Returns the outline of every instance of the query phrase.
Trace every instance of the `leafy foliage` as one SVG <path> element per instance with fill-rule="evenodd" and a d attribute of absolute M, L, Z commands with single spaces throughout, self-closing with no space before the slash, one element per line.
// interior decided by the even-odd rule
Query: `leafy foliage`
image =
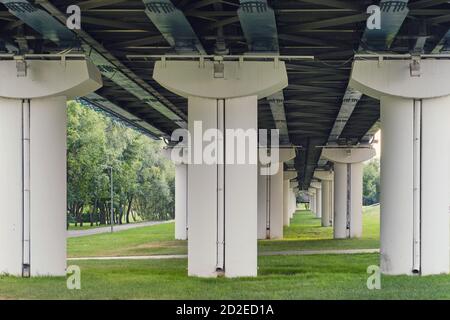
<path fill-rule="evenodd" d="M 363 180 L 363 201 L 364 205 L 371 205 L 380 202 L 380 162 L 378 158 L 376 158 L 364 165 Z"/>
<path fill-rule="evenodd" d="M 174 214 L 174 171 L 172 163 L 163 156 L 161 152 L 164 144 L 160 141 L 155 141 L 129 128 L 124 124 L 79 103 L 72 101 L 68 105 L 67 157 L 68 173 L 68 221 L 81 225 L 89 221 L 91 225 L 109 223 L 110 217 L 110 167 L 113 174 L 114 223 L 120 224 L 143 220 L 162 220 L 172 218 Z"/>

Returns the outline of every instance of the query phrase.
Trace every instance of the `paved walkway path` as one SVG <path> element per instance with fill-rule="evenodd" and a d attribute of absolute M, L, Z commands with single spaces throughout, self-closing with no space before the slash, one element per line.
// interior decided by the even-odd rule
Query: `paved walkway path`
<path fill-rule="evenodd" d="M 67 237 L 71 238 L 76 237 L 80 237 L 92 235 L 96 234 L 109 233 L 111 229 L 110 230 L 110 226 L 105 226 L 107 227 L 102 227 L 83 230 L 69 230 L 67 233 Z M 128 224 L 120 225 L 115 225 L 114 228 L 114 232 L 116 231 L 120 231 L 137 228 L 142 227 L 150 226 L 167 223 L 173 222 L 173 220 L 168 220 L 170 221 L 159 221 L 145 222 Z"/>
<path fill-rule="evenodd" d="M 291 255 L 312 255 L 333 254 L 337 254 L 341 255 L 348 254 L 358 254 L 379 253 L 379 249 L 341 249 L 339 250 L 311 250 L 283 251 L 263 252 L 258 255 L 263 256 Z M 151 260 L 174 259 L 183 259 L 187 258 L 187 255 L 151 255 L 147 256 L 135 256 L 95 257 L 68 258 L 68 260 Z"/>

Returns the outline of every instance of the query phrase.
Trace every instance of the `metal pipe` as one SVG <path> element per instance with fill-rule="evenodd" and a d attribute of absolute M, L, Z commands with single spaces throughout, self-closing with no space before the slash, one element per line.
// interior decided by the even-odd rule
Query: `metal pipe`
<path fill-rule="evenodd" d="M 110 190 L 111 204 L 110 213 L 110 217 L 111 233 L 113 233 L 114 217 L 114 213 L 113 209 L 114 205 L 113 200 L 114 195 L 113 194 L 113 170 L 112 166 L 109 167 L 110 171 L 110 185 L 111 189 Z"/>
<path fill-rule="evenodd" d="M 22 182 L 23 186 L 22 195 L 22 235 L 23 245 L 22 268 L 22 277 L 30 277 L 31 273 L 30 264 L 31 264 L 30 229 L 31 218 L 30 197 L 30 100 L 23 100 L 22 105 L 22 170 L 23 178 Z"/>
<path fill-rule="evenodd" d="M 217 128 L 220 133 L 222 133 L 220 139 L 218 135 L 216 140 L 217 150 L 217 226 L 217 262 L 216 267 L 217 271 L 225 271 L 225 164 L 225 113 L 225 100 L 217 100 Z M 221 161 L 218 159 L 222 158 Z"/>
<path fill-rule="evenodd" d="M 413 150 L 413 269 L 413 273 L 420 273 L 421 265 L 421 136 L 422 100 L 414 100 L 414 127 Z"/>
<path fill-rule="evenodd" d="M 129 59 L 160 59 L 165 60 L 169 59 L 178 60 L 188 60 L 186 59 L 194 60 L 198 60 L 205 59 L 217 61 L 218 59 L 222 61 L 226 60 L 237 61 L 244 61 L 277 60 L 285 61 L 283 60 L 315 60 L 314 56 L 284 56 L 276 54 L 272 55 L 248 55 L 228 55 L 224 56 L 210 55 L 125 55 Z"/>

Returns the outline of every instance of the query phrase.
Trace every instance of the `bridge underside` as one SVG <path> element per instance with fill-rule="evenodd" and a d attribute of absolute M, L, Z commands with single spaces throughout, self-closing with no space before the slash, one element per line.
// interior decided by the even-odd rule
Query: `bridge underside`
<path fill-rule="evenodd" d="M 0 267 L 18 274 L 64 274 L 65 246 L 61 245 L 53 251 L 55 263 L 49 270 L 41 249 L 64 238 L 64 234 L 52 233 L 31 242 L 29 235 L 42 229 L 35 217 L 59 217 L 65 205 L 63 199 L 50 209 L 43 199 L 56 195 L 65 200 L 64 112 L 60 111 L 67 98 L 77 97 L 122 119 L 153 138 L 169 138 L 177 128 L 188 128 L 192 132 L 196 120 L 213 129 L 279 129 L 282 146 L 276 163 L 285 167 L 277 173 L 262 178 L 257 164 L 177 164 L 177 190 L 175 211 L 183 216 L 175 237 L 182 239 L 189 238 L 189 274 L 201 276 L 255 276 L 257 271 L 257 238 L 280 238 L 292 215 L 293 188 L 308 190 L 313 210 L 324 226 L 333 224 L 335 238 L 360 237 L 362 232 L 362 163 L 375 155 L 370 143 L 381 125 L 383 134 L 381 255 L 382 271 L 389 274 L 436 274 L 449 272 L 448 195 L 450 191 L 450 150 L 438 145 L 450 145 L 448 96 L 450 92 L 444 84 L 450 75 L 450 63 L 440 55 L 450 50 L 450 4 L 441 0 L 390 1 L 310 0 L 287 1 L 249 0 L 124 0 L 52 1 L 0 0 L 0 103 L 3 109 L 2 144 L 9 148 L 5 158 L 4 175 L 14 175 L 15 189 L 0 183 L 1 195 L 16 199 L 0 235 L 18 247 L 4 246 L 0 252 L 11 265 Z M 51 146 L 57 172 L 51 181 L 46 181 L 44 172 L 52 170 L 51 161 L 29 161 L 41 154 L 34 146 L 59 136 Z M 230 73 L 218 82 L 216 75 L 217 62 L 203 60 L 229 56 L 252 56 L 259 62 L 224 62 L 221 67 L 246 71 Z M 66 8 L 75 4 L 81 9 L 82 30 L 66 28 Z M 381 29 L 368 28 L 367 7 L 375 4 L 380 6 Z M 219 153 L 227 154 L 229 144 L 219 144 Z M 44 124 L 50 117 L 58 123 L 54 128 Z M 247 148 L 256 152 L 256 136 L 253 139 Z M 48 75 L 35 82 L 33 73 Z M 30 265 L 32 255 L 43 259 Z M 63 69 L 58 60 L 66 53 Z M 201 56 L 203 63 L 188 61 Z M 186 61 L 169 61 L 175 56 Z M 23 61 L 20 56 L 34 54 Z M 20 230 L 8 226 L 23 225 Z M 28 62 L 31 76 L 26 76 Z"/>
<path fill-rule="evenodd" d="M 349 79 L 353 56 L 361 46 L 361 40 L 366 27 L 366 8 L 371 4 L 378 4 L 378 1 L 306 1 L 269 1 L 275 12 L 278 31 L 279 51 L 281 55 L 314 55 L 315 61 L 291 61 L 287 63 L 289 87 L 284 90 L 285 110 L 290 143 L 298 147 L 296 160 L 287 163 L 289 169 L 298 171 L 298 180 L 302 189 L 307 189 L 320 159 L 321 149 L 316 147 L 326 145 L 340 109 Z M 187 120 L 187 101 L 159 86 L 152 78 L 154 61 L 133 61 L 128 55 L 159 55 L 174 52 L 171 46 L 156 27 L 148 20 L 143 1 L 70 1 L 55 0 L 40 2 L 45 9 L 54 15 L 65 10 L 71 4 L 79 4 L 82 14 L 82 31 L 76 34 L 81 43 L 88 43 L 101 52 L 114 64 L 120 66 L 137 83 L 146 82 L 148 91 L 154 89 L 156 98 L 182 118 Z M 237 12 L 239 1 L 195 1 L 177 0 L 172 3 L 183 12 L 192 26 L 206 53 L 213 54 L 219 40 L 224 43 L 230 54 L 237 55 L 248 52 L 248 45 L 244 36 Z M 409 4 L 410 11 L 389 51 L 396 53 L 411 52 L 421 39 L 427 39 L 422 52 L 431 52 L 449 29 L 450 9 L 445 1 L 430 1 L 416 0 Z M 169 136 L 179 125 L 173 120 L 154 109 L 113 81 L 105 78 L 104 87 L 96 93 L 138 118 L 134 122 L 148 122 L 157 129 L 153 136 Z M 0 38 L 14 45 L 23 53 L 56 53 L 68 48 L 48 39 L 8 12 L 4 6 L 0 6 Z M 338 140 L 338 144 L 358 144 L 379 119 L 379 102 L 364 95 L 359 102 L 342 131 Z M 260 100 L 258 108 L 259 127 L 269 129 L 276 126 L 267 100 Z M 321 162 L 321 166 L 327 166 L 327 162 Z M 72 49 L 77 50 L 77 44 Z"/>

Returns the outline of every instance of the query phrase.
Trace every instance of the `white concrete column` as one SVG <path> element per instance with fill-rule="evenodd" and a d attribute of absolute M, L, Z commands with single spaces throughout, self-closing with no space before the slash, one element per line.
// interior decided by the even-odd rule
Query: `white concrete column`
<path fill-rule="evenodd" d="M 449 257 L 450 157 L 450 127 L 447 122 L 450 117 L 450 87 L 442 84 L 447 82 L 450 75 L 450 61 L 429 59 L 414 62 L 415 69 L 419 70 L 420 76 L 413 76 L 411 60 L 367 61 L 355 61 L 352 79 L 353 84 L 358 90 L 381 101 L 382 150 L 381 158 L 381 271 L 387 274 L 411 274 L 416 273 L 424 275 L 450 273 Z M 370 77 L 364 74 L 370 71 Z"/>
<path fill-rule="evenodd" d="M 296 211 L 296 194 L 294 191 L 295 185 L 298 183 L 295 181 L 291 181 L 290 184 L 290 218 L 292 219 Z"/>
<path fill-rule="evenodd" d="M 203 163 L 188 165 L 188 210 L 189 214 L 188 247 L 189 258 L 188 263 L 189 275 L 200 276 L 216 276 L 218 271 L 224 271 L 227 277 L 245 276 L 255 276 L 257 271 L 257 188 L 258 170 L 257 163 L 239 164 L 230 162 L 224 165 Z M 195 126 L 201 123 L 203 131 L 209 129 L 216 129 L 219 122 L 225 121 L 225 129 L 241 129 L 246 130 L 257 127 L 257 100 L 254 96 L 245 98 L 227 99 L 221 103 L 214 99 L 194 98 L 189 98 L 189 128 L 192 138 L 195 134 Z M 228 151 L 232 152 L 233 139 L 227 139 L 223 150 L 218 152 L 225 156 Z M 196 148 L 203 150 L 211 143 L 204 142 L 198 146 L 194 137 L 191 145 L 191 150 L 195 153 Z M 255 148 L 248 153 L 257 154 L 257 139 L 256 135 L 251 138 L 247 148 Z M 244 107 L 246 112 L 241 112 Z"/>
<path fill-rule="evenodd" d="M 334 163 L 334 174 L 335 172 L 334 181 L 334 219 L 333 223 L 334 239 L 343 239 L 348 237 L 347 226 L 348 223 L 347 218 L 347 165 L 342 163 Z"/>
<path fill-rule="evenodd" d="M 72 97 L 87 94 L 101 87 L 101 76 L 97 69 L 88 61 L 68 59 L 64 62 L 60 61 L 26 61 L 27 70 L 26 75 L 17 76 L 16 61 L 0 60 L 0 148 L 2 152 L 0 159 L 0 201 L 2 205 L 0 212 L 0 272 L 16 276 L 64 276 L 66 272 L 66 213 L 67 209 L 66 182 L 66 116 L 67 112 L 66 101 Z"/>
<path fill-rule="evenodd" d="M 375 156 L 375 150 L 370 147 L 365 148 L 325 148 L 322 153 L 323 157 L 334 162 L 334 181 L 334 202 L 335 206 L 334 221 L 334 236 L 336 239 L 349 238 L 357 238 L 362 236 L 362 192 L 363 162 Z"/>
<path fill-rule="evenodd" d="M 278 64 L 268 62 L 246 61 L 213 61 L 206 59 L 199 61 L 157 61 L 155 65 L 153 77 L 161 85 L 167 89 L 188 99 L 188 124 L 190 136 L 190 161 L 188 165 L 188 206 L 189 218 L 188 241 L 188 275 L 213 278 L 222 272 L 227 277 L 257 276 L 258 198 L 257 101 L 283 89 L 287 84 L 287 76 L 284 63 Z M 205 140 L 203 134 L 208 129 L 213 129 L 217 132 L 216 136 Z M 215 161 L 205 162 L 204 156 L 214 154 Z M 252 154 L 256 159 L 251 160 Z"/>
<path fill-rule="evenodd" d="M 289 180 L 284 180 L 283 185 L 283 225 L 285 226 L 289 226 L 290 224 L 290 198 L 289 200 L 290 195 L 289 188 Z"/>
<path fill-rule="evenodd" d="M 316 210 L 315 208 L 316 202 L 315 197 L 316 193 L 316 189 L 312 188 L 310 188 L 308 189 L 309 197 L 310 210 L 314 215 Z"/>
<path fill-rule="evenodd" d="M 323 194 L 322 195 L 322 225 L 323 227 L 327 227 L 331 226 L 331 210 L 332 206 L 331 201 L 331 189 L 332 181 L 328 181 L 324 180 L 322 183 Z"/>
<path fill-rule="evenodd" d="M 187 225 L 188 221 L 187 206 L 187 187 L 188 181 L 187 168 L 187 164 L 179 164 L 175 166 L 175 239 L 180 240 L 187 240 Z"/>
<path fill-rule="evenodd" d="M 279 160 L 278 167 L 278 171 L 272 175 L 264 175 L 260 174 L 258 178 L 258 239 L 283 239 L 283 233 L 283 180 L 284 175 L 283 170 L 283 163 L 294 158 L 296 154 L 294 148 L 272 148 L 272 153 L 277 151 Z"/>
<path fill-rule="evenodd" d="M 332 222 L 333 205 L 332 201 L 333 201 L 332 195 L 333 189 L 332 191 L 332 186 L 334 178 L 334 175 L 332 171 L 317 171 L 314 173 L 314 177 L 322 181 L 322 226 L 325 227 L 331 226 Z"/>
<path fill-rule="evenodd" d="M 258 174 L 258 221 L 257 223 L 258 227 L 258 239 L 268 239 L 268 230 L 270 210 L 270 176 Z"/>
<path fill-rule="evenodd" d="M 315 181 L 314 180 L 311 184 L 311 185 L 315 190 L 315 212 L 316 218 L 321 218 L 322 216 L 322 186 L 321 182 Z"/>
<path fill-rule="evenodd" d="M 283 239 L 283 182 L 283 170 L 281 169 L 274 175 L 270 176 L 270 212 L 269 219 L 270 217 L 269 228 L 269 239 Z"/>
<path fill-rule="evenodd" d="M 297 172 L 293 171 L 285 171 L 284 173 L 283 194 L 283 225 L 285 226 L 289 226 L 290 224 L 291 211 L 290 192 L 290 180 L 296 178 L 297 176 Z"/>
<path fill-rule="evenodd" d="M 448 196 L 450 192 L 448 181 L 450 174 L 448 169 L 450 145 L 450 127 L 444 119 L 450 119 L 450 98 L 425 99 L 419 104 L 407 99 L 385 97 L 381 99 L 382 136 L 381 189 L 381 263 L 382 271 L 387 274 L 410 274 L 414 273 L 429 274 L 447 273 L 449 248 L 448 213 L 443 209 L 449 206 Z"/>

